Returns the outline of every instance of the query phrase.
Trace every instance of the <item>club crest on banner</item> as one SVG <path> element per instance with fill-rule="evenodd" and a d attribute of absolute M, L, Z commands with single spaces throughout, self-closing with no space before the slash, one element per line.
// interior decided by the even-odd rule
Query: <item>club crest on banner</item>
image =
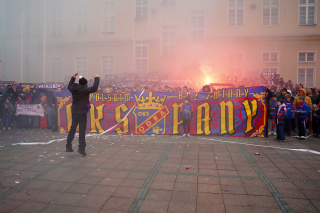
<path fill-rule="evenodd" d="M 135 118 L 135 134 L 164 134 L 166 127 L 166 116 L 170 113 L 166 105 L 164 105 L 166 97 L 166 95 L 163 97 L 158 96 L 154 97 L 152 92 L 150 90 L 148 97 L 144 97 L 138 98 L 135 94 L 136 105 L 133 111 Z"/>

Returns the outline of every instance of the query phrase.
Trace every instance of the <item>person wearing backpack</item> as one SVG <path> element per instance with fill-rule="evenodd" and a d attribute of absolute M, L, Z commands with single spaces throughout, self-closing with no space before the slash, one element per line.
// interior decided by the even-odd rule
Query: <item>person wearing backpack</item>
<path fill-rule="evenodd" d="M 277 126 L 276 127 L 277 133 L 277 138 L 274 140 L 279 141 L 285 142 L 286 141 L 285 136 L 284 128 L 286 121 L 287 114 L 286 105 L 284 104 L 284 100 L 281 99 L 277 101 L 277 105 L 275 113 L 273 120 L 273 127 Z"/>
<path fill-rule="evenodd" d="M 306 121 L 307 117 L 311 114 L 311 108 L 306 104 L 304 96 L 300 96 L 299 98 L 299 102 L 297 105 L 296 113 L 297 115 L 298 124 L 299 134 L 299 138 L 301 139 L 305 139 L 306 129 Z"/>

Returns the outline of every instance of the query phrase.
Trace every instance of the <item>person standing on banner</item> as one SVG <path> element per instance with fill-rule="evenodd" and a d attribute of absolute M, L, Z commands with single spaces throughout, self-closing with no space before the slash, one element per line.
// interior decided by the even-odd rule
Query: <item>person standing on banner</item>
<path fill-rule="evenodd" d="M 71 109 L 72 111 L 72 123 L 71 128 L 68 135 L 66 147 L 66 152 L 73 152 L 72 146 L 72 142 L 78 125 L 79 125 L 79 147 L 77 151 L 84 156 L 86 156 L 85 148 L 86 146 L 85 135 L 87 120 L 87 114 L 90 107 L 89 97 L 90 93 L 94 93 L 98 90 L 99 82 L 99 76 L 95 73 L 93 77 L 94 79 L 94 83 L 92 87 L 87 87 L 88 81 L 83 77 L 79 76 L 79 84 L 75 83 L 75 80 L 78 73 L 75 73 L 71 79 L 68 86 L 68 90 L 72 93 L 72 99 L 73 101 Z"/>
<path fill-rule="evenodd" d="M 193 108 L 191 104 L 190 103 L 190 99 L 187 97 L 186 97 L 183 105 L 182 105 L 180 113 L 181 113 L 181 117 L 183 121 L 183 126 L 184 132 L 183 137 L 187 136 L 190 137 L 190 125 L 191 121 L 193 118 Z"/>

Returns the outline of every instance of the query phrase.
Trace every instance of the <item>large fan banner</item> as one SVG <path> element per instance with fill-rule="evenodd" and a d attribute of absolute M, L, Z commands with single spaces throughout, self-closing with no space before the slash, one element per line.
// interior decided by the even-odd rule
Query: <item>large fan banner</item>
<path fill-rule="evenodd" d="M 218 90 L 212 93 L 194 92 L 195 93 L 181 92 L 163 92 L 151 91 L 124 93 L 94 93 L 90 95 L 90 103 L 91 107 L 88 113 L 87 126 L 86 131 L 92 133 L 119 134 L 159 134 L 174 135 L 183 133 L 182 119 L 179 115 L 186 96 L 190 98 L 193 109 L 193 119 L 191 122 L 191 134 L 196 135 L 216 136 L 251 137 L 263 137 L 265 132 L 266 118 L 266 108 L 265 87 L 249 87 L 247 88 L 234 88 Z M 60 132 L 66 132 L 70 130 L 72 121 L 72 96 L 70 92 L 56 92 L 56 98 L 58 109 L 58 120 Z"/>

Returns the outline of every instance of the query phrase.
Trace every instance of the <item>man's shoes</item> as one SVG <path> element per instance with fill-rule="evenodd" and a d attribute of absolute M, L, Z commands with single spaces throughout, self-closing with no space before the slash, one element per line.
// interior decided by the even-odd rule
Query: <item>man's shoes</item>
<path fill-rule="evenodd" d="M 182 137 L 186 137 L 186 136 L 185 132 L 182 136 Z"/>
<path fill-rule="evenodd" d="M 66 151 L 67 152 L 73 152 L 75 151 L 71 148 L 68 148 L 67 146 Z"/>
<path fill-rule="evenodd" d="M 82 156 L 86 156 L 86 152 L 83 150 L 78 149 L 77 152 L 78 150 L 78 154 L 79 152 Z"/>
<path fill-rule="evenodd" d="M 191 137 L 190 133 L 187 133 L 187 137 Z"/>

